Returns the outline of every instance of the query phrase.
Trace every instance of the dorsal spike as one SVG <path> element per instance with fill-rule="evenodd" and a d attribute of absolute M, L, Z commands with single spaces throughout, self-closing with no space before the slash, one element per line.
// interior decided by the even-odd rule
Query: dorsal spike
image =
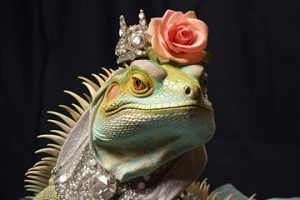
<path fill-rule="evenodd" d="M 40 190 L 45 189 L 43 187 L 35 185 L 29 184 L 24 186 L 26 188 L 38 189 Z"/>
<path fill-rule="evenodd" d="M 55 166 L 55 162 L 53 162 L 41 160 L 42 161 L 37 162 L 34 166 L 34 167 L 42 165 L 54 166 L 53 167 Z"/>
<path fill-rule="evenodd" d="M 99 86 L 95 83 L 87 78 L 83 77 L 84 76 L 79 76 L 78 78 L 85 81 L 87 83 L 91 86 L 93 87 L 93 89 L 97 91 L 99 88 Z"/>
<path fill-rule="evenodd" d="M 34 152 L 37 154 L 40 153 L 46 153 L 53 156 L 58 157 L 59 151 L 57 149 L 51 148 L 47 147 L 49 148 L 43 148 Z"/>
<path fill-rule="evenodd" d="M 40 176 L 32 175 L 27 176 L 28 179 L 39 181 L 47 184 L 48 183 L 48 179 L 45 178 Z"/>
<path fill-rule="evenodd" d="M 84 96 L 89 103 L 93 102 L 92 101 L 92 97 L 89 95 L 85 93 L 83 93 Z"/>
<path fill-rule="evenodd" d="M 101 77 L 95 74 L 92 74 L 92 76 L 94 76 L 98 82 L 100 86 L 101 88 L 105 82 Z"/>
<path fill-rule="evenodd" d="M 100 75 L 105 81 L 109 78 L 103 74 L 100 73 L 99 75 Z"/>
<path fill-rule="evenodd" d="M 233 200 L 233 194 L 231 194 L 227 196 L 224 200 Z"/>
<path fill-rule="evenodd" d="M 66 110 L 72 117 L 76 122 L 80 117 L 81 115 L 77 112 L 71 108 L 65 105 L 60 105 L 58 106 Z"/>
<path fill-rule="evenodd" d="M 56 120 L 49 119 L 48 122 L 50 122 L 58 126 L 63 130 L 68 133 L 70 132 L 71 129 L 72 128 L 63 123 Z"/>
<path fill-rule="evenodd" d="M 76 104 L 74 104 L 74 103 L 70 105 L 74 106 L 81 115 L 84 113 L 84 110 Z"/>
<path fill-rule="evenodd" d="M 82 84 L 84 84 L 87 88 L 89 92 L 91 95 L 91 96 L 93 100 L 96 94 L 96 91 L 91 85 L 86 82 L 82 82 Z"/>
<path fill-rule="evenodd" d="M 25 173 L 25 176 L 32 175 L 37 175 L 42 176 L 46 178 L 50 178 L 50 173 L 48 174 L 42 173 L 39 171 L 29 171 Z"/>
<path fill-rule="evenodd" d="M 64 90 L 64 92 L 70 95 L 75 98 L 84 110 L 87 110 L 88 106 L 89 108 L 89 103 L 82 98 L 78 95 L 73 92 L 66 90 Z"/>
<path fill-rule="evenodd" d="M 215 192 L 209 195 L 209 200 L 218 200 L 218 197 L 219 193 Z"/>
<path fill-rule="evenodd" d="M 64 138 L 66 138 L 68 135 L 68 133 L 58 130 L 50 130 L 50 133 L 55 133 L 63 137 Z"/>
<path fill-rule="evenodd" d="M 49 134 L 42 134 L 44 135 L 39 135 L 38 138 L 44 138 L 49 139 L 55 142 L 60 145 L 62 145 L 64 143 L 65 139 L 65 138 L 62 137 L 57 135 Z"/>
<path fill-rule="evenodd" d="M 47 183 L 42 183 L 44 182 L 34 180 L 26 179 L 23 181 L 25 182 L 37 185 L 44 187 L 48 186 L 47 185 Z"/>
<path fill-rule="evenodd" d="M 26 191 L 36 193 L 34 194 L 38 194 L 41 190 L 34 188 L 26 188 Z M 26 197 L 26 199 L 32 199 L 35 197 Z M 42 187 L 42 186 L 41 185 L 41 187 Z"/>
<path fill-rule="evenodd" d="M 57 116 L 63 120 L 69 127 L 73 127 L 74 126 L 76 122 L 70 118 L 65 115 L 58 112 L 52 111 L 47 111 L 47 113 Z"/>
<path fill-rule="evenodd" d="M 27 199 L 31 200 L 36 196 L 25 196 L 25 199 Z M 37 193 L 36 192 L 36 194 L 37 194 Z"/>
<path fill-rule="evenodd" d="M 40 160 L 47 161 L 48 161 L 56 163 L 57 159 L 58 158 L 52 157 L 44 157 Z"/>
<path fill-rule="evenodd" d="M 102 66 L 102 70 L 105 71 L 109 78 L 110 75 L 111 77 L 111 72 L 107 69 L 103 67 Z"/>
<path fill-rule="evenodd" d="M 251 195 L 249 199 L 250 200 L 254 200 L 256 195 L 256 193 L 252 195 Z"/>
<path fill-rule="evenodd" d="M 42 166 L 38 166 L 30 168 L 28 171 L 37 171 L 41 172 L 42 171 L 50 174 L 52 169 L 52 167 L 48 166 L 44 166 L 46 165 Z"/>
<path fill-rule="evenodd" d="M 46 147 L 51 147 L 59 151 L 61 150 L 61 145 L 53 144 L 54 143 L 50 143 L 46 145 L 48 146 Z"/>
<path fill-rule="evenodd" d="M 113 73 L 116 71 L 110 68 L 109 70 L 112 74 Z"/>

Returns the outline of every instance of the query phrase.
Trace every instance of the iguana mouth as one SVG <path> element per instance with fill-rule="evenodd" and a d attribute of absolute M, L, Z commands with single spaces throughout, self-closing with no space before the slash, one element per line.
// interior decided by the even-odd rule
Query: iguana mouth
<path fill-rule="evenodd" d="M 166 112 L 168 111 L 173 112 L 179 110 L 189 110 L 196 109 L 212 111 L 212 109 L 210 106 L 198 103 L 199 102 L 185 102 L 183 103 L 166 103 L 154 105 L 141 105 L 129 104 L 131 103 L 126 104 L 116 105 L 105 109 L 106 114 L 108 115 L 112 115 L 121 111 L 126 110 L 133 110 L 149 112 L 149 113 L 154 112 L 161 112 L 159 111 Z"/>

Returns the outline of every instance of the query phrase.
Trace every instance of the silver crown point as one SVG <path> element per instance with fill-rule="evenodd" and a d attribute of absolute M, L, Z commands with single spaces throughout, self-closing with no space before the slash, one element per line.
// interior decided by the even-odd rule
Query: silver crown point
<path fill-rule="evenodd" d="M 125 19 L 123 15 L 120 16 L 120 25 L 119 34 L 120 38 L 115 50 L 115 53 L 118 57 L 117 62 L 118 64 L 123 63 L 127 61 L 131 61 L 136 59 L 139 58 L 147 57 L 151 45 L 149 41 L 150 36 L 147 32 L 148 27 L 144 12 L 145 11 L 141 10 L 138 16 L 139 18 L 139 24 L 128 26 L 127 25 L 125 21 Z"/>
<path fill-rule="evenodd" d="M 139 15 L 138 16 L 140 20 L 145 19 L 145 15 L 143 10 L 141 8 Z"/>
<path fill-rule="evenodd" d="M 127 28 L 127 27 L 124 16 L 122 14 L 120 17 L 120 23 L 119 21 L 120 24 L 119 35 L 121 38 L 125 36 L 125 32 Z"/>
<path fill-rule="evenodd" d="M 140 12 L 138 16 L 139 16 L 139 24 L 144 27 L 147 27 L 147 23 L 144 12 L 143 10 L 140 10 Z"/>

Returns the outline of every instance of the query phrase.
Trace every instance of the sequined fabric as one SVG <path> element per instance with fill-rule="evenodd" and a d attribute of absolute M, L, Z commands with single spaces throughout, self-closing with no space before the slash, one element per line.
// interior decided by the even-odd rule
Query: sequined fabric
<path fill-rule="evenodd" d="M 61 200 L 71 199 L 86 200 L 105 200 L 110 199 L 127 200 L 144 199 L 147 195 L 151 193 L 161 180 L 166 173 L 171 167 L 175 161 L 163 166 L 151 174 L 143 177 L 138 178 L 122 183 L 118 181 L 108 172 L 101 167 L 93 157 L 88 145 L 79 157 L 79 162 L 69 179 L 66 174 L 60 173 L 59 169 L 55 168 L 53 171 L 53 175 L 54 179 L 56 192 Z"/>

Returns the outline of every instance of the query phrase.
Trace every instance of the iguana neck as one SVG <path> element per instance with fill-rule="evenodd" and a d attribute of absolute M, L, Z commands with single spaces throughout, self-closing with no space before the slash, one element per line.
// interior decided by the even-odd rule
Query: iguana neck
<path fill-rule="evenodd" d="M 112 141 L 108 141 L 92 140 L 93 148 L 94 151 L 99 163 L 106 169 L 115 175 L 118 180 L 123 181 L 130 180 L 130 179 L 148 174 L 154 171 L 164 164 L 178 157 L 184 153 L 192 150 L 198 147 L 198 142 L 193 143 L 191 137 L 188 132 L 182 133 L 182 128 L 181 127 L 185 121 L 180 120 L 176 121 L 178 115 L 174 114 L 174 116 L 170 115 L 166 115 L 167 117 L 156 120 L 151 119 L 151 126 L 146 127 L 142 124 L 136 124 L 135 128 L 138 134 L 134 136 L 128 137 L 125 136 Z M 174 123 L 172 129 L 161 129 L 162 123 Z M 207 113 L 201 113 L 202 121 L 204 124 L 210 118 L 206 116 Z M 212 127 L 205 127 L 198 132 L 207 132 Z M 201 114 L 196 111 L 189 111 L 192 116 Z M 95 120 L 103 124 L 107 123 L 102 119 L 97 119 L 97 114 Z M 202 140 L 200 133 L 199 138 L 195 138 L 195 140 Z M 194 121 L 193 117 L 192 117 L 187 121 Z M 91 131 L 95 131 L 94 127 Z M 139 119 L 135 116 L 137 121 Z M 133 114 L 130 115 L 134 118 Z M 195 127 L 189 127 L 192 129 Z"/>

